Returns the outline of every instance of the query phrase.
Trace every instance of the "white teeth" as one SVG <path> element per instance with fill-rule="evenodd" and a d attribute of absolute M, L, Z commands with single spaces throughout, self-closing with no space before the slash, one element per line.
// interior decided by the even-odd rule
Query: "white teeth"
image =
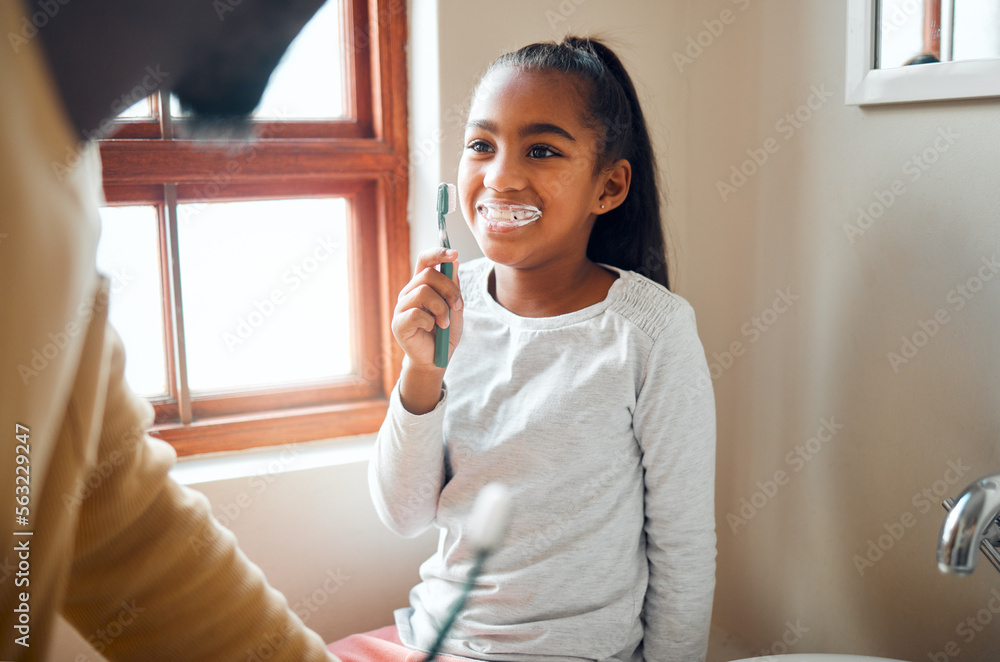
<path fill-rule="evenodd" d="M 500 205 L 493 203 L 484 203 L 478 206 L 478 208 L 481 214 L 487 219 L 492 222 L 522 225 L 538 220 L 541 216 L 541 211 L 536 207 L 529 205 L 512 205 L 506 204 Z"/>

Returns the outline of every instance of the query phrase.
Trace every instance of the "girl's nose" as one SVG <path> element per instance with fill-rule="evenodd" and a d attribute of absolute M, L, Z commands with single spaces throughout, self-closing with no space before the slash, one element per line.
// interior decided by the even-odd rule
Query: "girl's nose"
<path fill-rule="evenodd" d="M 515 155 L 509 150 L 499 151 L 491 160 L 486 167 L 484 178 L 484 186 L 499 191 L 520 190 L 526 186 L 526 178 L 519 162 Z"/>

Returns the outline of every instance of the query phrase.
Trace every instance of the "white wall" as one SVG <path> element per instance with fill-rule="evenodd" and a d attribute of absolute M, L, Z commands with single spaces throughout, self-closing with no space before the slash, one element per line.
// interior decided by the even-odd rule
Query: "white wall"
<path fill-rule="evenodd" d="M 995 660 L 1000 649 L 1000 625 L 987 608 L 1000 578 L 986 562 L 968 579 L 940 575 L 934 558 L 943 513 L 940 496 L 953 496 L 979 475 L 1000 471 L 1000 365 L 1000 279 L 992 276 L 960 311 L 947 297 L 997 251 L 1000 226 L 1000 101 L 984 100 L 861 109 L 843 104 L 846 2 L 755 0 L 744 11 L 729 0 L 691 2 L 688 31 L 693 37 L 726 7 L 737 17 L 685 70 L 664 66 L 668 87 L 689 85 L 686 245 L 689 257 L 683 293 L 694 303 L 706 352 L 714 363 L 719 427 L 717 507 L 720 555 L 714 619 L 759 650 L 782 638 L 789 620 L 808 628 L 791 652 L 848 652 L 924 661 L 953 641 L 961 660 Z M 743 186 L 723 200 L 715 185 L 771 137 L 779 147 Z M 893 368 L 887 357 L 941 308 L 950 319 L 908 362 Z M 895 183 L 904 189 L 864 234 L 849 240 L 844 227 Z M 815 436 L 823 418 L 844 426 L 804 464 L 785 456 Z M 832 93 L 792 135 L 776 123 L 808 101 L 815 88 Z M 754 499 L 764 506 L 743 524 L 726 520 L 782 469 L 789 483 Z M 784 314 L 766 313 L 780 289 L 800 297 Z M 855 563 L 879 537 L 886 550 L 871 567 Z M 736 341 L 744 352 L 726 369 L 724 352 Z M 752 318 L 764 314 L 772 324 L 755 339 Z M 978 633 L 962 622 L 977 616 L 992 621 Z M 924 170 L 907 161 L 926 152 L 935 162 Z M 960 479 L 948 466 L 959 461 L 970 467 Z M 957 135 L 951 144 L 938 133 Z"/>

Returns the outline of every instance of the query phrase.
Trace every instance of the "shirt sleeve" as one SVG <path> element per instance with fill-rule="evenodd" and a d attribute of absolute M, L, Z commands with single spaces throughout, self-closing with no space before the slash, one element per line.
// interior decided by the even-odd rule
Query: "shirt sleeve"
<path fill-rule="evenodd" d="M 421 415 L 412 414 L 402 405 L 398 382 L 391 394 L 387 414 L 375 441 L 372 458 L 369 465 L 369 487 L 376 511 L 385 525 L 404 537 L 416 537 L 434 523 L 437 513 L 438 499 L 445 482 L 445 463 L 443 429 L 447 392 L 445 387 L 440 401 L 432 411 Z"/>
<path fill-rule="evenodd" d="M 715 581 L 716 536 L 715 531 L 714 488 L 716 429 L 714 395 L 703 348 L 697 334 L 693 309 L 685 303 L 673 316 L 653 344 L 633 416 L 634 430 L 642 452 L 645 487 L 645 528 L 649 576 L 643 615 L 644 626 L 643 659 L 658 662 L 702 662 L 706 655 Z"/>
<path fill-rule="evenodd" d="M 124 381 L 124 352 L 118 335 L 107 324 L 106 351 L 110 356 L 107 394 L 96 460 L 83 492 L 78 495 L 79 515 L 72 568 L 63 609 L 64 615 L 103 655 L 115 660 L 243 660 L 266 655 L 269 660 L 333 661 L 320 637 L 309 630 L 289 608 L 285 598 L 267 584 L 260 570 L 238 549 L 235 537 L 212 518 L 206 497 L 176 483 L 167 473 L 177 458 L 171 446 L 144 433 L 152 421 L 152 407 L 131 392 Z"/>

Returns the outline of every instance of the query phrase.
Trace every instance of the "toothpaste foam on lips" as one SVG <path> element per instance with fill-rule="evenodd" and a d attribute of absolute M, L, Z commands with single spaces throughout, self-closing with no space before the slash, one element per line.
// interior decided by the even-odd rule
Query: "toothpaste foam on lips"
<path fill-rule="evenodd" d="M 487 202 L 477 205 L 477 211 L 491 225 L 510 228 L 516 228 L 538 220 L 541 216 L 541 212 L 538 208 L 531 205 L 522 205 L 506 203 Z"/>

